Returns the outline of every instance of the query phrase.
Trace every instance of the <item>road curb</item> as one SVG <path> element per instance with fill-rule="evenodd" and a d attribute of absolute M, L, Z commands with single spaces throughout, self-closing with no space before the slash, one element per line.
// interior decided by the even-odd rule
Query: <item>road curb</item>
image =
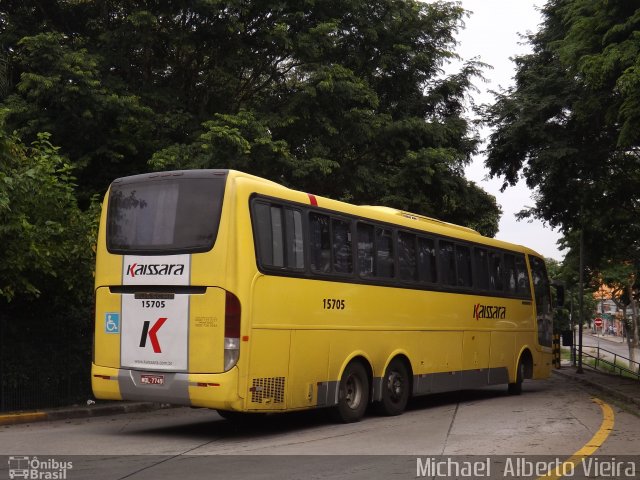
<path fill-rule="evenodd" d="M 0 426 L 46 421 L 50 421 L 101 416 L 128 413 L 132 413 L 150 411 L 170 407 L 169 405 L 149 402 L 118 402 L 113 404 L 86 406 L 68 407 L 57 409 L 33 411 L 15 412 L 0 414 Z"/>
<path fill-rule="evenodd" d="M 5 425 L 10 425 L 22 423 L 28 423 L 46 420 L 47 415 L 46 412 L 38 411 L 31 411 L 29 412 L 25 412 L 2 414 L 0 416 L 0 426 Z"/>
<path fill-rule="evenodd" d="M 551 371 L 555 374 L 591 387 L 619 400 L 633 405 L 640 408 L 640 399 L 610 387 L 594 381 L 583 374 L 575 374 L 556 369 Z M 594 373 L 601 375 L 600 373 L 590 371 L 589 374 Z"/>

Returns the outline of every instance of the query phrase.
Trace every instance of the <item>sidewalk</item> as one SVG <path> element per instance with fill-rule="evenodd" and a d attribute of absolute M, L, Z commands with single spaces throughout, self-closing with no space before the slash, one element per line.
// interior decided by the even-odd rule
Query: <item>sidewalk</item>
<path fill-rule="evenodd" d="M 149 402 L 137 402 L 115 401 L 104 404 L 99 404 L 88 406 L 73 406 L 53 409 L 0 413 L 0 426 L 51 420 L 58 420 L 98 416 L 140 412 L 155 410 L 162 408 L 169 408 L 169 405 Z"/>
<path fill-rule="evenodd" d="M 600 333 L 594 333 L 585 330 L 584 335 L 588 335 L 595 338 L 599 338 L 599 339 L 617 343 L 627 344 L 626 339 L 624 337 L 616 335 L 604 335 Z"/>
<path fill-rule="evenodd" d="M 576 367 L 572 367 L 569 362 L 562 364 L 562 368 L 553 370 L 553 374 L 584 384 L 602 392 L 622 402 L 630 407 L 640 410 L 640 381 L 633 379 L 604 373 L 594 370 L 587 366 L 583 366 L 583 374 L 576 373 Z"/>

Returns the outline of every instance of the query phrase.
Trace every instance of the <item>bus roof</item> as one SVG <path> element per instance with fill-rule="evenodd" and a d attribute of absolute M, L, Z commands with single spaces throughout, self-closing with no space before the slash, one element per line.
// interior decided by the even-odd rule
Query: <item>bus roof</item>
<path fill-rule="evenodd" d="M 367 219 L 382 221 L 387 223 L 467 241 L 484 244 L 490 246 L 535 255 L 541 257 L 537 252 L 521 245 L 506 242 L 482 235 L 474 229 L 454 224 L 430 217 L 385 206 L 356 205 L 292 189 L 270 180 L 243 172 L 235 170 L 216 169 L 205 171 L 209 173 L 226 173 L 231 181 L 242 179 L 242 183 L 250 183 L 262 186 L 261 191 L 266 190 L 270 195 L 296 202 L 306 204 L 313 203 L 319 207 Z M 175 174 L 185 173 L 189 171 L 181 172 L 158 172 L 136 176 L 140 177 L 147 176 L 151 177 L 160 174 L 177 173 Z"/>

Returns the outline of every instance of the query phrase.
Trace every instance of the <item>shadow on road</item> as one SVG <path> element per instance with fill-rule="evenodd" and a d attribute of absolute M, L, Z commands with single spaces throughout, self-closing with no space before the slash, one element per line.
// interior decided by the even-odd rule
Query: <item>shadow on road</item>
<path fill-rule="evenodd" d="M 247 438 L 265 437 L 292 432 L 300 432 L 320 427 L 331 427 L 337 425 L 331 419 L 327 409 L 309 410 L 310 411 L 267 414 L 246 414 L 232 420 L 224 419 L 214 411 L 210 411 L 210 416 L 199 416 L 200 420 L 195 421 L 190 419 L 178 425 L 137 429 L 121 433 L 127 435 L 138 435 L 159 434 L 167 436 L 198 438 L 209 440 L 216 438 L 240 440 Z M 472 403 L 488 401 L 508 396 L 506 386 L 497 386 L 480 389 L 434 394 L 411 399 L 407 407 L 407 412 L 415 411 L 463 403 Z M 525 382 L 523 396 L 540 388 L 538 382 Z M 368 418 L 380 418 L 371 407 L 362 422 L 367 422 Z"/>

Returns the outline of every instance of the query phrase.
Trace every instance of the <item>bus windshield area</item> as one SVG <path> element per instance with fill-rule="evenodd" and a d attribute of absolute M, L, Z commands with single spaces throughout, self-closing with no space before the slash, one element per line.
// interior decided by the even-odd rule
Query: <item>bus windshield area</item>
<path fill-rule="evenodd" d="M 211 176 L 195 176 L 186 174 L 182 176 L 161 177 L 147 176 L 138 176 L 119 182 L 114 182 L 111 187 L 107 220 L 107 248 L 111 253 L 124 254 L 163 254 L 194 253 L 207 251 L 213 248 L 218 230 L 226 180 L 226 175 Z"/>

